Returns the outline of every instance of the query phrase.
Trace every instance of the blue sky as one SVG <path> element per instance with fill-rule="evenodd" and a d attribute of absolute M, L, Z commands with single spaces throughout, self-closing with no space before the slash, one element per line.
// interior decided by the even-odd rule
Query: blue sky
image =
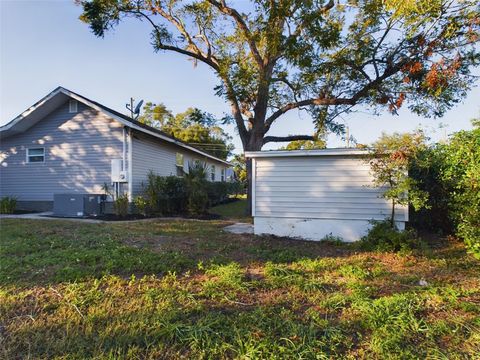
<path fill-rule="evenodd" d="M 214 75 L 207 67 L 200 64 L 195 69 L 192 62 L 178 55 L 165 53 L 154 53 L 149 41 L 149 29 L 147 25 L 134 20 L 125 21 L 103 39 L 97 38 L 90 32 L 87 26 L 77 19 L 82 10 L 71 1 L 16 1 L 0 0 L 0 124 L 5 124 L 56 87 L 60 85 L 93 99 L 117 110 L 126 112 L 125 104 L 131 97 L 163 103 L 174 112 L 180 112 L 189 107 L 197 107 L 219 116 L 230 111 L 228 104 L 214 95 L 213 87 L 218 83 Z M 471 128 L 470 119 L 480 116 L 480 89 L 476 86 L 462 104 L 449 111 L 442 119 L 423 119 L 404 110 L 397 116 L 386 114 L 375 116 L 365 113 L 350 114 L 342 120 L 350 127 L 350 132 L 360 143 L 371 143 L 383 132 L 410 131 L 421 125 L 427 128 L 433 139 L 441 139 L 446 133 Z M 272 129 L 270 135 L 285 135 L 295 133 L 314 133 L 311 120 L 306 113 L 293 112 L 279 119 Z M 241 151 L 241 144 L 233 126 L 227 126 L 227 131 L 233 135 L 237 153 Z M 343 146 L 345 142 L 334 136 L 329 136 L 328 147 Z M 440 123 L 445 124 L 446 129 L 438 130 Z M 264 148 L 273 148 L 277 146 L 273 144 Z"/>

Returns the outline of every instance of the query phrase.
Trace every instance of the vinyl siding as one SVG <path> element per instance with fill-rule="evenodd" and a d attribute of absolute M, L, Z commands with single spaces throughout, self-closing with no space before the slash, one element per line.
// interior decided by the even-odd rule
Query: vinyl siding
<path fill-rule="evenodd" d="M 361 158 L 353 156 L 309 156 L 290 158 L 255 158 L 255 216 L 260 217 L 321 219 L 366 220 L 374 219 L 379 220 L 389 216 L 391 212 L 391 203 L 380 197 L 383 189 L 371 188 L 372 180 L 369 166 Z M 399 206 L 396 210 L 396 221 L 406 221 L 407 213 L 406 209 Z"/>
<path fill-rule="evenodd" d="M 220 181 L 221 169 L 226 167 L 224 164 L 204 158 L 200 155 L 178 147 L 163 141 L 134 131 L 132 141 L 132 190 L 133 196 L 142 194 L 143 190 L 143 186 L 146 182 L 148 173 L 151 171 L 156 174 L 162 176 L 177 175 L 176 162 L 176 153 L 181 153 L 184 157 L 184 168 L 187 172 L 189 162 L 190 164 L 194 160 L 200 160 L 206 162 L 208 166 L 215 165 L 216 181 Z"/>
<path fill-rule="evenodd" d="M 122 124 L 78 102 L 78 113 L 69 113 L 69 105 L 68 101 L 39 122 L 23 133 L 10 137 L 1 139 L 0 150 L 0 196 L 14 195 L 21 201 L 53 201 L 53 194 L 74 192 L 85 193 L 102 193 L 102 183 L 110 183 L 111 159 L 122 158 Z M 26 163 L 26 150 L 30 147 L 45 147 L 45 163 Z"/>

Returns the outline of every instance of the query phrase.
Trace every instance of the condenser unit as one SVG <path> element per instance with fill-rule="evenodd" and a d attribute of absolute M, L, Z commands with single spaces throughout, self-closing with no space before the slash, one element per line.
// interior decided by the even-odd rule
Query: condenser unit
<path fill-rule="evenodd" d="M 97 216 L 101 214 L 101 207 L 104 195 L 98 194 L 83 194 L 74 193 L 70 194 L 54 194 L 54 203 L 53 210 L 54 216 L 67 217 Z"/>

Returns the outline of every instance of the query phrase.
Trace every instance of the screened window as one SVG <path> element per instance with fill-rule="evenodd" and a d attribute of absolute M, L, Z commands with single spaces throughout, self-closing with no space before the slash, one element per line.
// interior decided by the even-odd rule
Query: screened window
<path fill-rule="evenodd" d="M 43 148 L 31 148 L 27 149 L 27 163 L 35 163 L 44 162 L 45 160 L 45 149 Z"/>
<path fill-rule="evenodd" d="M 78 102 L 75 100 L 71 99 L 69 102 L 69 112 L 72 113 L 76 113 L 78 110 Z"/>
<path fill-rule="evenodd" d="M 184 174 L 184 158 L 183 154 L 179 153 L 176 153 L 176 162 L 177 176 L 183 176 Z"/>
<path fill-rule="evenodd" d="M 215 181 L 215 165 L 211 165 L 210 169 L 211 173 L 211 181 Z"/>
<path fill-rule="evenodd" d="M 225 170 L 223 167 L 221 170 L 221 181 L 224 182 L 225 180 Z"/>

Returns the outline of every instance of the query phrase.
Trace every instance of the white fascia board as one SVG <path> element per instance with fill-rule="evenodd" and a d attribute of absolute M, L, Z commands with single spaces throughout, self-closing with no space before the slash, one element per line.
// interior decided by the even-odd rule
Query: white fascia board
<path fill-rule="evenodd" d="M 39 101 L 30 107 L 8 123 L 0 127 L 0 131 L 4 131 L 8 130 L 14 126 L 19 122 L 21 121 L 35 110 L 40 107 L 48 101 L 54 97 L 61 92 L 64 92 L 62 88 L 57 88 Z"/>
<path fill-rule="evenodd" d="M 283 150 L 265 151 L 261 151 L 245 152 L 245 156 L 249 158 L 260 158 L 283 157 L 294 157 L 317 156 L 323 156 L 354 155 L 367 155 L 370 151 L 367 149 L 326 149 L 322 150 Z"/>

